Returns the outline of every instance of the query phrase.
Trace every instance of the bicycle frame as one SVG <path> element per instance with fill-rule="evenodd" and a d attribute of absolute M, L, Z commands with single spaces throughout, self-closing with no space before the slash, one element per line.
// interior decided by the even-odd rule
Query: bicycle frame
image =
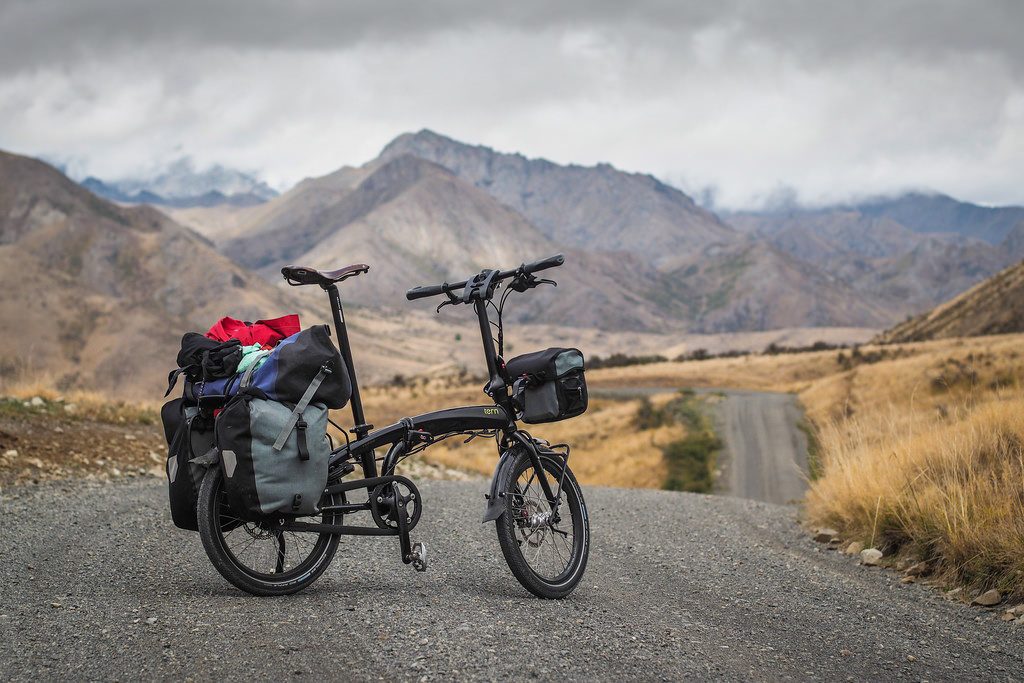
<path fill-rule="evenodd" d="M 432 443 L 436 438 L 455 433 L 493 433 L 502 437 L 498 440 L 499 457 L 488 495 L 483 522 L 493 521 L 501 515 L 504 503 L 495 492 L 504 468 L 512 466 L 510 453 L 515 445 L 522 445 L 530 456 L 542 490 L 553 511 L 557 513 L 558 497 L 552 489 L 541 463 L 539 444 L 525 431 L 518 429 L 508 384 L 502 375 L 503 363 L 496 352 L 485 300 L 477 299 L 473 303 L 479 321 L 489 379 L 484 389 L 494 404 L 448 408 L 408 418 L 375 431 L 366 421 L 340 294 L 336 283 L 321 287 L 328 293 L 340 351 L 350 374 L 352 393 L 350 401 L 356 439 L 332 452 L 329 468 L 335 482 L 359 464 L 364 478 L 345 482 L 328 484 L 327 494 L 340 494 L 357 490 L 367 490 L 368 501 L 329 506 L 324 511 L 332 510 L 343 514 L 375 510 L 374 490 L 386 484 L 400 484 L 415 492 L 417 488 L 410 480 L 395 474 L 396 465 L 412 448 Z M 379 528 L 279 520 L 278 527 L 285 530 L 341 534 L 346 535 L 400 536 L 403 562 L 412 562 L 405 514 L 398 514 L 398 528 L 379 526 Z M 389 447 L 378 472 L 376 450 L 385 446 Z M 543 453 L 560 455 L 554 451 L 544 449 Z"/>

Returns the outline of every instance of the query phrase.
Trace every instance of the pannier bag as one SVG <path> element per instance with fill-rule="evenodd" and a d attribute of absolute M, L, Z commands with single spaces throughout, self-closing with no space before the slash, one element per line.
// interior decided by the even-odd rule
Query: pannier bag
<path fill-rule="evenodd" d="M 178 368 L 168 374 L 168 386 L 165 397 L 173 390 L 179 376 L 184 374 L 187 381 L 196 382 L 230 377 L 235 374 L 243 355 L 241 343 L 235 339 L 222 342 L 216 341 L 194 332 L 189 332 L 183 336 L 177 360 Z"/>
<path fill-rule="evenodd" d="M 579 415 L 586 411 L 588 404 L 588 395 L 584 372 L 584 356 L 577 348 L 550 348 L 545 350 L 514 357 L 506 363 L 506 370 L 513 383 L 513 397 L 522 412 L 522 420 L 532 424 L 559 421 Z"/>
<path fill-rule="evenodd" d="M 206 467 L 190 462 L 194 458 L 202 456 L 209 452 L 214 443 L 214 427 L 212 418 L 200 412 L 200 408 L 188 404 L 182 397 L 168 402 L 163 406 L 161 414 L 165 435 L 168 445 L 167 473 L 169 498 L 172 520 L 177 527 L 194 531 L 198 530 L 196 507 L 199 487 L 206 472 Z"/>
<path fill-rule="evenodd" d="M 332 409 L 344 408 L 351 396 L 352 390 L 348 369 L 338 349 L 331 340 L 329 328 L 325 325 L 316 325 L 282 340 L 253 371 L 247 386 L 263 393 L 267 399 L 287 403 L 298 403 L 309 385 L 325 367 L 328 371 L 309 402 L 323 404 Z M 197 388 L 197 397 L 204 398 L 219 396 L 234 396 L 242 387 L 242 375 L 206 383 Z"/>
<path fill-rule="evenodd" d="M 227 502 L 236 516 L 253 522 L 273 513 L 308 515 L 318 511 L 318 504 L 326 485 L 331 447 L 327 436 L 328 408 L 322 403 L 310 403 L 322 385 L 324 372 L 318 373 L 308 385 L 299 400 L 294 404 L 269 400 L 264 392 L 249 384 L 256 374 L 247 372 L 243 377 L 240 390 L 227 404 L 216 419 L 216 437 L 221 456 Z"/>

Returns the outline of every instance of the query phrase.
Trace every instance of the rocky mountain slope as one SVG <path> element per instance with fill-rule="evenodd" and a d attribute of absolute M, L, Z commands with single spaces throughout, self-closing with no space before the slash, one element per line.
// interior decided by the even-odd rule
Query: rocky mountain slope
<path fill-rule="evenodd" d="M 911 194 L 896 199 L 878 200 L 860 205 L 727 214 L 726 219 L 744 233 L 771 245 L 802 262 L 814 265 L 848 285 L 858 296 L 896 315 L 914 314 L 955 296 L 1024 256 L 1024 215 L 1024 209 L 1010 207 L 993 209 L 959 202 L 947 197 Z"/>
<path fill-rule="evenodd" d="M 959 201 L 951 197 L 940 194 L 908 193 L 894 198 L 878 199 L 859 204 L 856 208 L 866 216 L 887 217 L 917 232 L 926 233 L 951 233 L 982 240 L 990 244 L 1000 244 L 1016 228 L 1024 224 L 1024 207 L 987 207 Z"/>
<path fill-rule="evenodd" d="M 690 197 L 648 175 L 625 173 L 607 164 L 590 167 L 559 165 L 543 159 L 529 159 L 521 155 L 500 153 L 486 147 L 468 145 L 424 129 L 418 133 L 399 136 L 384 148 L 380 158 L 387 159 L 402 155 L 411 155 L 437 163 L 468 183 L 485 190 L 503 204 L 519 212 L 551 239 L 568 247 L 634 252 L 657 266 L 678 261 L 714 244 L 730 244 L 737 238 L 735 231 L 713 214 L 700 208 Z"/>
<path fill-rule="evenodd" d="M 227 312 L 250 318 L 292 310 L 293 305 L 281 291 L 216 252 L 208 242 L 149 207 L 121 207 L 100 199 L 43 162 L 0 152 L 0 320 L 5 321 L 0 364 L 5 375 L 49 375 L 58 387 L 85 386 L 113 390 L 123 387 L 159 389 L 184 330 L 204 328 Z M 154 358 L 165 360 L 158 368 Z"/>
<path fill-rule="evenodd" d="M 0 384 L 37 383 L 62 389 L 79 388 L 97 389 L 113 396 L 156 400 L 160 397 L 184 331 L 206 329 L 223 314 L 251 320 L 298 312 L 307 326 L 330 318 L 325 296 L 317 288 L 283 289 L 226 258 L 207 240 L 150 207 L 122 207 L 99 198 L 42 161 L 0 152 L 0 339 Z M 396 319 L 364 309 L 351 317 L 350 324 L 360 377 L 372 381 L 418 372 L 432 364 L 451 361 L 449 350 L 454 330 L 430 319 Z M 471 326 L 454 328 L 465 333 Z"/>
<path fill-rule="evenodd" d="M 340 261 L 372 263 L 374 276 L 346 283 L 346 295 L 352 301 L 409 310 L 434 308 L 441 301 L 406 303 L 403 295 L 410 286 L 435 283 L 467 275 L 486 267 L 506 267 L 562 251 L 562 247 L 549 240 L 519 214 L 501 205 L 486 193 L 462 182 L 447 170 L 417 157 L 402 155 L 372 166 L 357 185 L 335 196 L 338 187 L 328 182 L 287 197 L 248 233 L 223 245 L 224 252 L 273 279 L 283 263 L 295 262 L 322 268 L 338 267 Z M 655 283 L 655 272 L 627 254 L 616 255 L 576 251 L 568 253 L 572 267 L 558 272 L 559 292 L 537 291 L 510 308 L 512 320 L 537 319 L 559 320 L 580 326 L 651 329 L 664 327 L 655 306 L 634 306 L 634 300 Z"/>
<path fill-rule="evenodd" d="M 1024 331 L 1024 263 L 1019 263 L 1000 272 L 952 299 L 921 315 L 911 318 L 880 335 L 878 342 L 905 342 L 954 337 L 1010 333 Z"/>
<path fill-rule="evenodd" d="M 401 307 L 407 287 L 463 276 L 483 267 L 508 266 L 561 250 L 569 256 L 569 265 L 558 272 L 559 290 L 525 298 L 516 319 L 530 321 L 627 330 L 721 332 L 821 325 L 880 327 L 893 319 L 887 310 L 856 300 L 848 286 L 812 265 L 802 263 L 769 246 L 760 245 L 694 204 L 688 196 L 647 176 L 620 172 L 606 165 L 591 168 L 563 166 L 471 146 L 426 131 L 397 138 L 376 159 L 359 168 L 345 168 L 322 178 L 306 180 L 280 198 L 236 216 L 225 231 L 195 212 L 188 218 L 234 259 L 273 278 L 283 262 L 300 261 L 323 267 L 360 260 L 375 265 L 382 279 L 356 282 L 350 291 L 355 300 L 375 306 Z"/>

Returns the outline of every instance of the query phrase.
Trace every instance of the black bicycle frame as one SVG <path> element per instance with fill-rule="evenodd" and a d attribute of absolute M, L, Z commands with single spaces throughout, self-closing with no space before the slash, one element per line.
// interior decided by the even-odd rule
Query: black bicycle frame
<path fill-rule="evenodd" d="M 356 440 L 332 452 L 330 468 L 350 459 L 357 460 L 365 479 L 353 481 L 346 490 L 365 488 L 370 494 L 378 476 L 376 449 L 391 444 L 382 464 L 381 473 L 392 477 L 396 464 L 411 448 L 440 436 L 457 432 L 496 432 L 502 435 L 501 443 L 508 448 L 517 443 L 525 445 L 543 492 L 554 510 L 558 502 L 543 468 L 539 455 L 528 434 L 517 429 L 508 385 L 503 376 L 503 361 L 497 356 L 485 299 L 479 297 L 473 303 L 479 322 L 489 380 L 484 390 L 495 403 L 490 406 L 467 406 L 446 409 L 408 418 L 371 433 L 372 426 L 366 422 L 341 300 L 337 285 L 333 284 L 323 288 L 328 292 L 340 351 L 350 374 L 352 393 L 350 401 Z M 377 535 L 377 530 L 353 532 L 354 527 L 338 527 L 341 533 L 355 533 Z M 368 509 L 366 505 L 357 503 L 349 506 L 353 511 Z M 492 494 L 501 470 L 500 462 L 492 483 Z"/>

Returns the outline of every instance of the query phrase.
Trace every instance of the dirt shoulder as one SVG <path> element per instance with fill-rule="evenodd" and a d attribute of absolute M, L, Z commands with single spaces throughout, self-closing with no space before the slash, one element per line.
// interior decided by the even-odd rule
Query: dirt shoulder
<path fill-rule="evenodd" d="M 114 477 L 163 477 L 166 458 L 166 445 L 156 414 L 148 415 L 132 409 L 120 411 L 112 407 L 107 414 L 99 414 L 69 401 L 33 397 L 26 399 L 6 397 L 0 399 L 0 486 L 60 479 L 108 479 Z"/>

